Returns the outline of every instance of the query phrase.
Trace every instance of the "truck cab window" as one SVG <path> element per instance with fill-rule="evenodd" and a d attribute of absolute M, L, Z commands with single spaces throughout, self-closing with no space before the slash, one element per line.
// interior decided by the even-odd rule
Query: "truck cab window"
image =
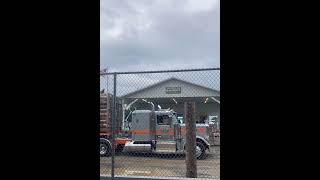
<path fill-rule="evenodd" d="M 160 125 L 170 125 L 170 119 L 168 115 L 158 115 L 157 118 L 157 124 Z"/>

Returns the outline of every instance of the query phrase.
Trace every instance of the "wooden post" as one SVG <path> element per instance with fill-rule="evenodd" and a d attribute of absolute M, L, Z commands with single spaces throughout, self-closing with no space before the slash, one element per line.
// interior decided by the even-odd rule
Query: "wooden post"
<path fill-rule="evenodd" d="M 186 177 L 189 178 L 196 178 L 197 176 L 197 168 L 196 149 L 196 131 L 195 112 L 195 102 L 186 102 L 184 105 L 184 117 L 186 125 Z"/>

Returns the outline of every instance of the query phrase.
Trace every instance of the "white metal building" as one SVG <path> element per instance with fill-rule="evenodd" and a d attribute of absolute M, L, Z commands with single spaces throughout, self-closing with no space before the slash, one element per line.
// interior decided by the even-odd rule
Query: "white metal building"
<path fill-rule="evenodd" d="M 183 115 L 184 107 L 184 102 L 191 101 L 196 102 L 196 118 L 198 122 L 203 122 L 208 119 L 208 116 L 218 116 L 218 119 L 220 119 L 220 91 L 206 87 L 182 80 L 175 78 L 171 78 L 133 92 L 132 92 L 121 97 L 123 100 L 123 104 L 128 104 L 134 100 L 139 99 L 132 105 L 131 109 L 151 109 L 151 105 L 142 100 L 146 100 L 154 103 L 157 110 L 159 104 L 163 110 L 169 108 L 174 110 L 179 115 Z"/>

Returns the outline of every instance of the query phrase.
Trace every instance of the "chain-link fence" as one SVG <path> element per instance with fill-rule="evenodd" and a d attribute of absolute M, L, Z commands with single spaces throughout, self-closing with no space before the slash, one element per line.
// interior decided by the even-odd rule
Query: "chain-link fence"
<path fill-rule="evenodd" d="M 176 177 L 180 178 L 190 176 L 201 178 L 220 178 L 220 68 L 215 68 L 202 69 L 176 70 L 164 71 L 101 73 L 100 114 L 100 175 L 115 177 L 125 176 L 165 177 Z"/>

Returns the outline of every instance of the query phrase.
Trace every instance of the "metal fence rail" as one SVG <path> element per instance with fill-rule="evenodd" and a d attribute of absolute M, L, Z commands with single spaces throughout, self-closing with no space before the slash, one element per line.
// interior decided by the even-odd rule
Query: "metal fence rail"
<path fill-rule="evenodd" d="M 168 70 L 158 71 L 116 72 L 100 72 L 100 84 L 101 96 L 106 100 L 100 100 L 100 141 L 100 177 L 115 177 L 142 177 L 157 178 L 161 177 L 172 178 L 186 178 L 188 174 L 192 174 L 199 178 L 220 178 L 220 68 L 206 68 L 202 69 Z M 190 153 L 186 153 L 186 149 L 194 150 L 195 154 L 190 158 Z M 185 104 L 191 102 L 194 108 L 186 108 Z M 190 128 L 186 128 L 186 119 L 189 124 Z M 188 159 L 198 159 L 195 161 L 188 161 Z M 186 165 L 187 161 L 194 165 Z M 186 169 L 190 166 L 194 169 Z"/>

